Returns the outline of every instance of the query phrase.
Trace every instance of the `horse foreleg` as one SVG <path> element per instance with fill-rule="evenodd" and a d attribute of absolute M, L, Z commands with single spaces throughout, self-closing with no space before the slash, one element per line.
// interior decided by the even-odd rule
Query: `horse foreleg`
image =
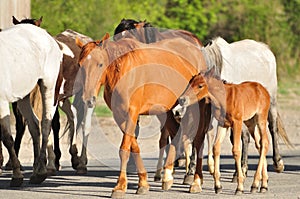
<path fill-rule="evenodd" d="M 169 151 L 167 155 L 167 157 L 165 161 L 164 171 L 164 175 L 162 181 L 162 189 L 165 190 L 169 190 L 171 187 L 173 183 L 173 179 L 174 163 L 176 156 L 176 147 L 179 143 L 181 140 L 179 133 L 177 133 L 179 130 L 179 125 L 176 121 L 173 116 L 173 113 L 170 111 L 167 112 L 167 117 L 163 119 L 162 115 L 159 115 L 158 118 L 160 120 L 161 124 L 164 124 L 164 127 L 170 136 L 172 138 L 173 138 L 171 143 L 169 147 Z"/>
<path fill-rule="evenodd" d="M 214 134 L 214 130 L 212 127 L 207 133 L 207 138 L 208 148 L 208 152 L 207 161 L 208 169 L 211 175 L 213 175 L 214 171 L 214 167 L 213 150 L 213 146 Z"/>
<path fill-rule="evenodd" d="M 69 147 L 69 152 L 71 156 L 71 160 L 72 166 L 73 169 L 77 170 L 78 165 L 80 164 L 80 160 L 78 156 L 77 141 L 77 134 L 75 134 L 75 130 L 74 117 L 75 114 L 73 113 L 69 99 L 66 99 L 60 107 L 64 112 L 66 114 L 68 123 L 69 125 L 69 138 L 68 136 L 69 141 L 70 149 Z"/>
<path fill-rule="evenodd" d="M 78 164 L 76 173 L 79 174 L 86 174 L 87 172 L 87 164 L 88 160 L 87 155 L 87 150 L 88 138 L 91 131 L 92 120 L 92 116 L 94 108 L 87 108 L 83 119 L 82 128 L 82 137 L 83 139 L 82 144 L 82 148 L 81 155 L 79 159 L 79 166 Z M 72 122 L 77 123 L 77 121 L 75 118 Z M 72 109 L 73 111 L 73 106 Z"/>
<path fill-rule="evenodd" d="M 156 172 L 154 177 L 154 181 L 156 182 L 161 180 L 161 173 L 163 169 L 163 161 L 165 149 L 167 148 L 169 138 L 169 134 L 165 127 L 163 126 L 161 129 L 161 134 L 159 142 L 159 155 L 158 159 Z"/>
<path fill-rule="evenodd" d="M 12 162 L 13 173 L 12 178 L 10 185 L 11 186 L 15 187 L 16 186 L 21 186 L 24 177 L 21 172 L 20 167 L 20 163 L 14 149 L 14 142 L 11 133 L 10 127 L 9 104 L 4 102 L 0 103 L 0 117 L 1 115 L 0 123 L 1 135 L 3 143 L 7 149 L 9 154 L 9 156 Z"/>
<path fill-rule="evenodd" d="M 221 145 L 226 135 L 227 129 L 220 126 L 218 126 L 217 133 L 215 141 L 213 148 L 214 164 L 214 170 L 213 174 L 214 180 L 215 181 L 214 184 L 215 193 L 220 193 L 222 190 L 222 188 L 220 180 L 221 175 L 220 172 L 220 159 L 221 149 Z"/>

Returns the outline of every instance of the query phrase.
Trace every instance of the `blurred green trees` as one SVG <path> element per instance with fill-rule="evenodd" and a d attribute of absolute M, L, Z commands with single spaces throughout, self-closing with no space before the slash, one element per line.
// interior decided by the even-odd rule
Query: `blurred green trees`
<path fill-rule="evenodd" d="M 235 41 L 247 38 L 253 39 L 267 43 L 276 56 L 278 65 L 278 74 L 279 78 L 288 75 L 300 74 L 300 0 L 206 0 L 164 0 L 160 1 L 148 0 L 113 0 L 109 1 L 99 0 L 32 0 L 32 17 L 39 18 L 37 17 L 44 16 L 42 26 L 54 35 L 68 28 L 90 36 L 95 39 L 100 39 L 105 32 L 112 34 L 114 29 L 122 18 L 131 18 L 137 20 L 147 20 L 157 27 L 175 29 L 184 29 L 192 32 L 198 36 L 204 43 L 208 40 L 216 36 L 222 36 L 229 42 Z"/>

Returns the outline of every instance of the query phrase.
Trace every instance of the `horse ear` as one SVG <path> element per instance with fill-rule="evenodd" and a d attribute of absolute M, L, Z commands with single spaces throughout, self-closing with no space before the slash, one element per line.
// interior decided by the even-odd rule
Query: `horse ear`
<path fill-rule="evenodd" d="M 77 37 L 76 36 L 75 41 L 76 45 L 81 48 L 84 46 L 83 42 Z"/>
<path fill-rule="evenodd" d="M 105 48 L 106 46 L 106 44 L 110 36 L 109 33 L 106 33 L 103 37 L 101 41 L 102 41 L 102 47 Z"/>
<path fill-rule="evenodd" d="M 20 24 L 20 23 L 13 15 L 12 17 L 14 26 L 15 25 Z"/>
<path fill-rule="evenodd" d="M 36 22 L 34 22 L 36 26 L 40 27 L 40 25 L 42 22 L 43 16 L 41 16 L 40 19 L 36 20 L 34 21 Z"/>

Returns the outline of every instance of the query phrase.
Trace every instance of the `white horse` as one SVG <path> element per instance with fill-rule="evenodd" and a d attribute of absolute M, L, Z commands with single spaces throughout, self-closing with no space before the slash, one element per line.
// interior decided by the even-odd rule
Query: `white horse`
<path fill-rule="evenodd" d="M 33 174 L 30 179 L 30 183 L 41 183 L 47 176 L 47 171 L 45 163 L 46 159 L 46 147 L 50 130 L 51 122 L 55 109 L 55 86 L 58 75 L 63 54 L 57 43 L 45 30 L 30 24 L 20 24 L 4 30 L 0 34 L 0 55 L 1 59 L 0 68 L 1 71 L 0 76 L 0 122 L 3 142 L 9 152 L 10 158 L 12 161 L 13 173 L 11 186 L 20 186 L 23 180 L 23 176 L 20 170 L 20 163 L 16 155 L 13 147 L 14 143 L 11 133 L 10 126 L 10 116 L 9 103 L 18 101 L 18 107 L 27 120 L 38 121 L 30 108 L 29 94 L 38 82 L 41 91 L 43 104 L 42 129 L 42 145 L 39 151 L 35 150 L 35 155 Z M 33 143 L 39 147 L 39 130 L 31 131 L 33 139 Z"/>

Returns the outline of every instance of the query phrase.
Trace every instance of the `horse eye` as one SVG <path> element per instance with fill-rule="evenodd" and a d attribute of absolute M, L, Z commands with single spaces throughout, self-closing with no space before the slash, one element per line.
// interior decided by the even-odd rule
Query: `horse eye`
<path fill-rule="evenodd" d="M 200 90 L 203 86 L 202 85 L 198 85 L 198 87 Z"/>
<path fill-rule="evenodd" d="M 103 66 L 102 62 L 101 64 L 98 64 L 98 67 L 102 67 Z"/>

